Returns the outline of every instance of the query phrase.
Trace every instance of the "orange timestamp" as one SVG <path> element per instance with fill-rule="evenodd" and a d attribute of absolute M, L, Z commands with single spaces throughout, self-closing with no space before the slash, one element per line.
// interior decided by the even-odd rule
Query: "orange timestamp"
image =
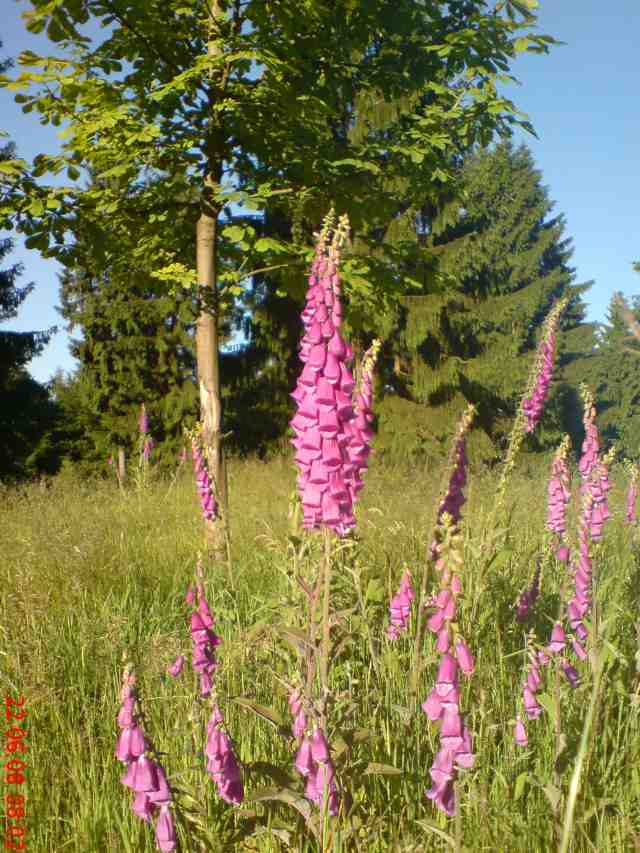
<path fill-rule="evenodd" d="M 14 698 L 6 696 L 4 701 L 6 721 L 10 724 L 5 733 L 5 746 L 1 764 L 5 784 L 13 787 L 4 796 L 4 823 L 5 827 L 4 850 L 26 850 L 25 838 L 26 832 L 25 820 L 26 812 L 25 805 L 26 797 L 18 788 L 26 782 L 25 772 L 27 768 L 26 754 L 28 750 L 26 739 L 28 730 L 24 724 L 27 714 L 24 697 Z"/>

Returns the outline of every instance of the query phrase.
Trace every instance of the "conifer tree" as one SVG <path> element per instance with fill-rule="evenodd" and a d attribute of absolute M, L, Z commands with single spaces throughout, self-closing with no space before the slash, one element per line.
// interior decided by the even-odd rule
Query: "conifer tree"
<path fill-rule="evenodd" d="M 458 408 L 465 400 L 478 406 L 480 424 L 495 441 L 500 439 L 517 403 L 537 344 L 536 335 L 550 307 L 558 298 L 572 294 L 563 325 L 566 330 L 582 321 L 585 308 L 580 296 L 588 286 L 574 284 L 571 241 L 566 236 L 563 215 L 552 216 L 553 205 L 528 149 L 503 141 L 492 149 L 475 153 L 465 162 L 460 175 L 460 193 L 430 215 L 424 231 L 437 265 L 436 274 L 427 278 L 426 293 L 406 298 L 398 341 L 401 355 L 400 390 L 412 399 L 449 410 Z"/>
<path fill-rule="evenodd" d="M 581 377 L 593 387 L 599 402 L 598 421 L 601 432 L 608 441 L 616 444 L 621 453 L 636 460 L 640 458 L 640 348 L 634 336 L 630 334 L 628 313 L 630 312 L 635 322 L 640 322 L 640 297 L 633 297 L 630 305 L 615 292 L 610 302 L 606 319 L 599 333 L 597 348 L 588 366 Z"/>

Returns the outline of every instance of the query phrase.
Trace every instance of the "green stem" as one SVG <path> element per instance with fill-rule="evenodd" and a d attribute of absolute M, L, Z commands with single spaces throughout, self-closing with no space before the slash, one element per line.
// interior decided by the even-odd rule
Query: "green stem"
<path fill-rule="evenodd" d="M 320 671 L 322 695 L 322 725 L 324 730 L 326 721 L 326 704 L 329 693 L 328 678 L 331 646 L 330 627 L 330 602 L 331 580 L 331 535 L 329 529 L 324 530 L 324 550 L 322 570 L 324 582 L 323 596 Z"/>
<path fill-rule="evenodd" d="M 410 683 L 410 691 L 412 706 L 416 701 L 420 674 L 421 654 L 425 622 L 424 615 L 424 610 L 429 573 L 430 559 L 427 558 L 423 570 L 416 617 L 416 626 L 414 646 L 413 662 Z"/>
<path fill-rule="evenodd" d="M 599 688 L 603 670 L 603 663 L 600 655 L 594 651 L 594 682 L 590 701 L 582 732 L 579 749 L 570 783 L 563 824 L 562 838 L 557 853 L 568 853 L 573 826 L 575 809 L 580 786 L 582 768 L 588 751 L 591 730 L 593 725 L 599 698 Z"/>

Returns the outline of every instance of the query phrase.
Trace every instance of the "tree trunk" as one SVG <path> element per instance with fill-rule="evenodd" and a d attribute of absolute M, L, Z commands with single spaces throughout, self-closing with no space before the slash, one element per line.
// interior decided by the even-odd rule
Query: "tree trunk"
<path fill-rule="evenodd" d="M 196 260 L 198 285 L 201 289 L 201 313 L 197 322 L 196 333 L 197 370 L 199 386 L 203 444 L 218 503 L 217 517 L 206 523 L 206 542 L 213 556 L 220 559 L 228 552 L 228 503 L 222 432 L 222 407 L 219 362 L 219 300 L 217 276 L 217 233 L 220 208 L 213 195 L 218 188 L 222 170 L 221 135 L 214 109 L 219 93 L 213 74 L 209 81 L 208 97 L 211 111 L 205 146 L 207 152 L 208 166 L 201 198 L 201 212 L 196 229 Z M 209 20 L 208 55 L 214 56 L 220 53 L 218 21 L 224 16 L 221 0 L 209 0 Z"/>
<path fill-rule="evenodd" d="M 126 463 L 125 452 L 124 448 L 120 447 L 117 453 L 117 475 L 118 481 L 120 486 L 123 486 L 126 480 Z"/>
<path fill-rule="evenodd" d="M 203 210 L 197 224 L 197 270 L 198 282 L 203 291 L 202 297 L 204 304 L 197 322 L 196 335 L 197 367 L 200 396 L 201 418 L 203 429 L 202 438 L 210 474 L 213 479 L 218 508 L 218 515 L 214 520 L 206 522 L 206 536 L 207 544 L 217 558 L 222 558 L 226 549 L 227 493 L 221 427 L 222 414 L 219 363 L 219 307 L 217 287 L 216 256 L 217 216 Z"/>

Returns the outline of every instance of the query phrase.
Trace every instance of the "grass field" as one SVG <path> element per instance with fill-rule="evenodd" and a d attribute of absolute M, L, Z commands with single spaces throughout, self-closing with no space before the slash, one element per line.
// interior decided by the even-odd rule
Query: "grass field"
<path fill-rule="evenodd" d="M 320 847 L 296 807 L 267 797 L 276 792 L 298 803 L 304 785 L 292 768 L 294 749 L 280 729 L 235 700 L 243 698 L 266 707 L 288 728 L 287 692 L 279 680 L 296 672 L 296 655 L 279 628 L 304 624 L 303 598 L 292 580 L 294 559 L 303 575 L 311 575 L 319 558 L 319 542 L 297 548 L 289 539 L 287 512 L 295 475 L 289 462 L 234 462 L 230 473 L 233 565 L 207 565 L 205 586 L 223 643 L 219 648 L 218 694 L 244 770 L 246 802 L 235 810 L 221 801 L 201 767 L 202 738 L 194 739 L 193 682 L 190 670 L 173 682 L 165 669 L 189 642 L 185 590 L 192 579 L 202 534 L 193 481 L 188 473 L 140 491 L 120 492 L 112 482 L 78 482 L 71 476 L 0 495 L 1 666 L 4 692 L 25 697 L 28 719 L 26 851 L 80 853 L 154 851 L 153 831 L 130 814 L 130 792 L 118 783 L 123 767 L 114 757 L 119 689 L 124 654 L 136 663 L 149 732 L 163 759 L 179 803 L 178 837 L 181 850 L 315 851 Z M 389 600 L 406 565 L 419 580 L 429 545 L 441 474 L 418 468 L 386 469 L 374 459 L 359 508 L 358 545 L 336 560 L 334 606 L 342 614 L 333 634 L 342 646 L 333 656 L 328 734 L 346 809 L 324 834 L 324 850 L 409 851 L 435 850 L 532 852 L 556 850 L 570 783 L 590 702 L 594 709 L 593 726 L 581 749 L 583 762 L 570 850 L 602 853 L 640 850 L 639 551 L 623 518 L 624 476 L 618 475 L 611 497 L 613 517 L 594 553 L 599 638 L 596 651 L 604 670 L 598 686 L 589 662 L 579 665 L 581 684 L 574 690 L 554 678 L 541 694 L 546 713 L 528 726 L 528 748 L 514 745 L 513 730 L 526 663 L 526 633 L 533 627 L 544 644 L 558 611 L 563 568 L 551 556 L 545 531 L 546 467 L 516 472 L 506 503 L 512 510 L 504 542 L 489 562 L 487 544 L 496 532 L 487 526 L 497 484 L 490 473 L 471 472 L 464 512 L 463 631 L 477 659 L 475 674 L 465 682 L 461 704 L 474 737 L 476 767 L 458 776 L 458 816 L 448 820 L 424 796 L 438 733 L 419 708 L 434 680 L 437 658 L 431 637 L 426 639 L 420 697 L 410 700 L 408 679 L 413 653 L 411 633 L 392 644 L 385 638 Z M 533 614 L 524 627 L 515 622 L 513 604 L 532 576 L 538 557 L 542 557 L 542 590 Z"/>

